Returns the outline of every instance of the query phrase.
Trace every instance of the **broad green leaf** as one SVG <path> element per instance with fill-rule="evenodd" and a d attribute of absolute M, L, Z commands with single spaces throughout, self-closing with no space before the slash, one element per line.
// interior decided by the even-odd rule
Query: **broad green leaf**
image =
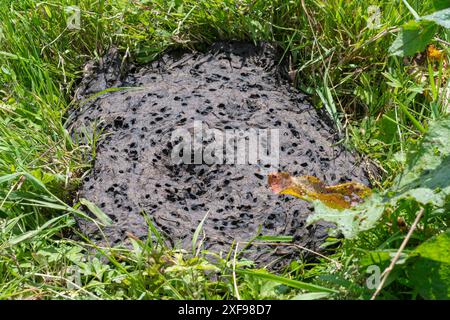
<path fill-rule="evenodd" d="M 315 212 L 307 218 L 307 223 L 310 224 L 320 221 L 327 221 L 336 224 L 336 228 L 341 231 L 345 238 L 355 238 L 360 232 L 368 230 L 374 227 L 382 215 L 385 207 L 381 196 L 377 194 L 374 194 L 364 202 L 364 203 L 349 209 L 341 210 L 335 209 L 328 207 L 319 201 L 314 201 Z"/>
<path fill-rule="evenodd" d="M 424 258 L 419 258 L 408 270 L 408 274 L 410 282 L 417 292 L 425 299 L 450 299 L 450 264 L 442 263 L 432 260 Z"/>
<path fill-rule="evenodd" d="M 448 0 L 433 0 L 433 5 L 436 10 L 440 10 L 448 8 L 450 8 L 450 1 Z"/>
<path fill-rule="evenodd" d="M 450 29 L 450 8 L 449 8 L 442 10 L 438 11 L 426 16 L 422 17 L 421 20 L 432 21 L 441 26 L 445 28 Z"/>
<path fill-rule="evenodd" d="M 438 207 L 443 207 L 448 204 L 450 196 L 450 115 L 430 124 L 428 131 L 419 145 L 410 149 L 406 157 L 406 168 L 396 179 L 392 189 L 396 193 L 391 202 L 394 204 L 401 198 L 410 197 L 423 204 L 431 203 Z"/>
<path fill-rule="evenodd" d="M 88 208 L 97 218 L 102 224 L 106 226 L 110 226 L 112 223 L 112 219 L 108 216 L 97 206 L 93 203 L 87 200 L 88 199 L 80 198 L 80 203 Z"/>
<path fill-rule="evenodd" d="M 397 124 L 395 120 L 394 121 L 395 117 L 394 110 L 392 110 L 385 113 L 378 122 L 380 130 L 379 129 L 379 134 L 378 138 L 384 142 L 388 144 L 391 144 L 398 136 Z"/>
<path fill-rule="evenodd" d="M 397 253 L 397 249 L 388 250 L 370 251 L 363 257 L 362 257 L 359 263 L 361 266 L 365 266 L 367 267 L 371 265 L 376 265 L 383 269 L 387 267 L 390 263 Z M 410 254 L 405 252 L 401 252 L 399 258 L 395 264 L 398 265 L 404 264 L 409 260 Z"/>
<path fill-rule="evenodd" d="M 392 258 L 392 254 L 396 252 L 397 251 L 389 250 L 385 250 L 381 251 L 373 251 L 367 252 L 367 253 L 359 262 L 361 266 L 368 266 L 373 265 L 375 264 L 379 266 L 383 265 L 383 266 L 388 264 Z"/>
<path fill-rule="evenodd" d="M 443 233 L 428 240 L 417 247 L 413 252 L 420 255 L 421 257 L 436 261 L 437 262 L 446 263 L 450 265 L 450 229 Z"/>
<path fill-rule="evenodd" d="M 450 294 L 449 290 L 450 286 L 450 228 L 445 232 L 432 238 L 418 246 L 414 251 L 414 253 L 419 254 L 420 258 L 414 262 L 413 266 L 408 269 L 409 278 L 414 287 L 421 296 L 426 299 L 450 299 Z"/>
<path fill-rule="evenodd" d="M 437 29 L 436 25 L 432 22 L 426 21 L 411 21 L 402 26 L 402 30 L 398 33 L 397 37 L 394 41 L 389 49 L 389 54 L 395 56 L 410 56 L 415 54 L 415 53 L 423 51 L 433 38 L 435 34 Z"/>

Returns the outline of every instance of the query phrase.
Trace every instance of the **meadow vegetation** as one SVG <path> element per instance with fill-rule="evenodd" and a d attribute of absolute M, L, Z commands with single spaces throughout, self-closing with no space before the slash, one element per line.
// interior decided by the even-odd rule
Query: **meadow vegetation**
<path fill-rule="evenodd" d="M 376 266 L 383 272 L 413 227 L 413 231 L 376 299 L 448 299 L 450 295 L 449 171 L 450 93 L 448 60 L 450 39 L 448 1 L 430 0 L 393 1 L 389 0 L 357 1 L 331 0 L 169 0 L 48 0 L 1 0 L 0 9 L 0 299 L 353 299 L 370 299 L 375 291 Z M 358 150 L 372 169 L 370 173 L 374 190 L 384 199 L 382 213 L 370 228 L 358 230 L 348 239 L 330 238 L 325 245 L 333 248 L 329 256 L 310 260 L 297 259 L 278 275 L 253 267 L 252 262 L 234 257 L 234 248 L 222 255 L 201 251 L 186 252 L 167 247 L 158 231 L 151 226 L 147 242 L 132 239 L 133 249 L 97 247 L 87 239 L 73 240 L 69 235 L 78 234 L 74 216 L 81 213 L 79 203 L 73 202 L 74 193 L 91 166 L 97 139 L 81 144 L 72 140 L 66 128 L 69 110 L 74 104 L 74 90 L 87 60 L 100 58 L 113 44 L 137 63 L 151 62 L 167 49 L 180 48 L 202 50 L 216 40 L 272 41 L 279 45 L 296 86 L 307 93 L 315 106 L 325 109 L 343 136 L 342 143 Z M 80 29 L 68 28 L 67 22 L 75 11 L 69 6 L 78 6 L 81 14 Z M 420 18 L 440 10 L 448 13 L 424 22 Z M 325 213 L 318 205 L 317 214 Z"/>

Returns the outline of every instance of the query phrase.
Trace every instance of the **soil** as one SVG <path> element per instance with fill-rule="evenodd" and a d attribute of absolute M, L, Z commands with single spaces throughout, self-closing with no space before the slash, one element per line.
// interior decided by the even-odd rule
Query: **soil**
<path fill-rule="evenodd" d="M 95 162 L 79 191 L 79 196 L 94 202 L 115 221 L 112 226 L 103 228 L 103 235 L 94 223 L 81 219 L 77 220 L 81 230 L 93 240 L 113 245 L 126 244 L 130 235 L 144 239 L 148 236 L 147 222 L 149 218 L 172 245 L 191 250 L 193 233 L 208 212 L 201 234 L 204 248 L 216 252 L 228 253 L 233 243 L 239 242 L 239 248 L 245 247 L 245 243 L 258 235 L 271 236 L 294 236 L 294 243 L 317 251 L 327 236 L 328 223 L 305 226 L 305 218 L 314 211 L 310 203 L 288 196 L 272 194 L 267 185 L 267 172 L 273 168 L 259 164 L 174 164 L 171 155 L 176 143 L 171 138 L 175 129 L 184 128 L 192 129 L 193 121 L 201 121 L 206 128 L 224 130 L 279 129 L 279 171 L 286 171 L 294 175 L 313 175 L 329 184 L 356 181 L 368 184 L 367 176 L 355 155 L 337 143 L 339 138 L 334 127 L 326 115 L 309 104 L 305 95 L 295 90 L 283 76 L 282 68 L 285 64 L 279 64 L 280 53 L 270 44 L 263 43 L 256 45 L 233 42 L 215 44 L 205 53 L 169 52 L 150 65 L 135 67 L 113 50 L 97 64 L 89 64 L 77 94 L 81 107 L 71 115 L 71 130 L 77 139 L 101 130 L 102 134 L 97 146 Z M 242 254 L 260 264 L 267 264 L 300 254 L 298 247 L 251 245 Z M 103 93 L 107 88 L 119 88 Z M 203 145 L 207 140 L 212 137 L 203 137 Z"/>

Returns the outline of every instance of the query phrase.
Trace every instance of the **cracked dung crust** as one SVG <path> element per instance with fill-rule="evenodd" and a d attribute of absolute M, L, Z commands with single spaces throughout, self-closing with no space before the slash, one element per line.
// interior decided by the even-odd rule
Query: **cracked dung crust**
<path fill-rule="evenodd" d="M 334 129 L 325 121 L 326 117 L 311 106 L 304 95 L 292 88 L 280 76 L 276 51 L 268 44 L 253 45 L 241 43 L 217 43 L 206 53 L 169 53 L 150 65 L 139 68 L 132 66 L 125 69 L 117 52 L 113 51 L 83 79 L 78 94 L 79 100 L 110 87 L 140 87 L 133 90 L 120 90 L 104 94 L 87 103 L 73 115 L 73 131 L 81 133 L 83 127 L 92 128 L 94 123 L 100 123 L 105 134 L 99 143 L 94 166 L 80 190 L 80 196 L 94 202 L 114 220 L 113 225 L 104 229 L 109 244 L 117 244 L 127 240 L 127 232 L 144 239 L 149 231 L 142 213 L 146 213 L 172 244 L 190 249 L 194 231 L 208 210 L 209 214 L 203 227 L 205 249 L 228 252 L 233 241 L 245 242 L 256 236 L 259 229 L 262 235 L 293 235 L 296 243 L 317 251 L 326 236 L 326 224 L 305 227 L 305 219 L 313 210 L 309 203 L 291 197 L 272 194 L 267 186 L 267 178 L 259 165 L 202 164 L 198 165 L 174 165 L 171 160 L 171 134 L 175 129 L 189 127 L 196 119 L 211 128 L 222 130 L 231 129 L 258 129 L 275 128 L 280 130 L 280 171 L 287 171 L 294 175 L 314 175 L 330 185 L 352 180 L 368 184 L 367 177 L 352 154 L 336 143 Z M 276 256 L 293 253 L 294 249 L 285 247 L 274 249 L 252 246 L 246 254 L 261 263 L 273 261 Z M 92 238 L 100 241 L 102 237 L 95 225 L 85 220 L 78 220 L 82 231 Z"/>

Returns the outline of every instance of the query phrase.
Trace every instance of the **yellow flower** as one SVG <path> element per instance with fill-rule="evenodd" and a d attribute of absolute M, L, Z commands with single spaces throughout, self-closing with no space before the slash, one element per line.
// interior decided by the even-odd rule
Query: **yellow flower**
<path fill-rule="evenodd" d="M 443 50 L 441 50 L 437 49 L 434 45 L 429 45 L 427 49 L 427 55 L 430 60 L 441 60 L 444 56 L 444 54 Z"/>

